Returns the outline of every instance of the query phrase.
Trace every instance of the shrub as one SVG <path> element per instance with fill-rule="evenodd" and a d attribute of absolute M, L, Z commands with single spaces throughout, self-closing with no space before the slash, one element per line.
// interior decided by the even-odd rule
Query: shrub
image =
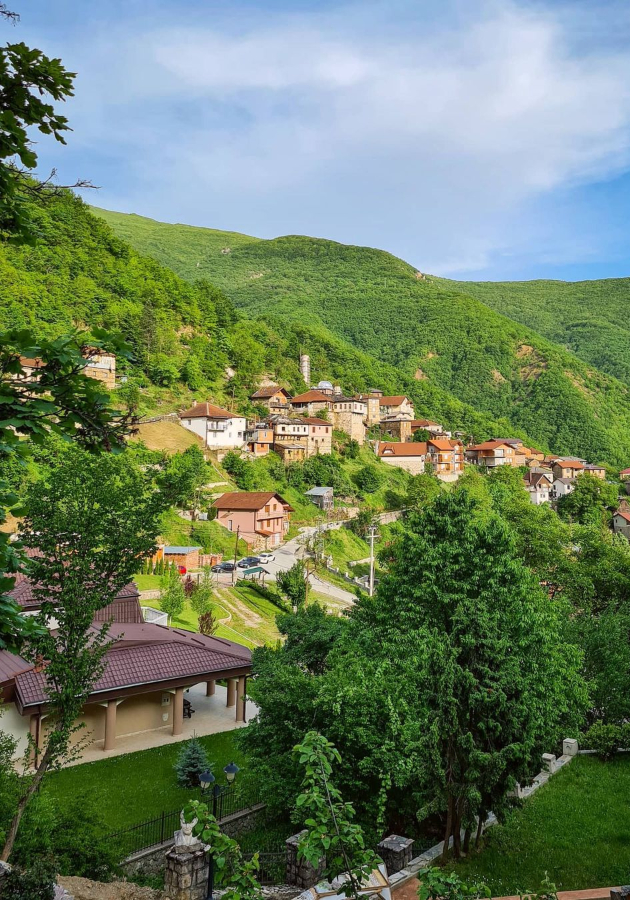
<path fill-rule="evenodd" d="M 359 470 L 355 476 L 356 484 L 363 493 L 373 493 L 378 490 L 380 483 L 380 477 L 374 466 L 366 466 Z"/>
<path fill-rule="evenodd" d="M 54 900 L 56 871 L 51 860 L 35 856 L 26 871 L 15 866 L 3 880 L 2 885 L 2 900 Z"/>
<path fill-rule="evenodd" d="M 421 880 L 418 895 L 419 900 L 475 900 L 482 897 L 490 898 L 491 894 L 486 884 L 476 882 L 466 883 L 454 872 L 447 872 L 440 868 L 434 867 L 419 872 L 418 876 Z"/>
<path fill-rule="evenodd" d="M 198 629 L 201 634 L 207 636 L 211 636 L 215 634 L 219 624 L 213 612 L 209 610 L 198 616 Z"/>
<path fill-rule="evenodd" d="M 184 744 L 179 752 L 177 761 L 174 767 L 177 775 L 178 784 L 183 787 L 195 787 L 199 786 L 199 776 L 210 768 L 210 764 L 206 753 L 204 749 L 197 738 L 193 737 Z"/>
<path fill-rule="evenodd" d="M 619 725 L 608 724 L 598 721 L 590 727 L 585 736 L 586 749 L 594 750 L 601 759 L 605 760 L 609 760 L 616 754 L 622 743 L 622 729 Z"/>

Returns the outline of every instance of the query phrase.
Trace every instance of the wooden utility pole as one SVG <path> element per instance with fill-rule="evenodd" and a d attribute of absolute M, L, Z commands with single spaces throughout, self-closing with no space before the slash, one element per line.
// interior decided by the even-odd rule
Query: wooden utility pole
<path fill-rule="evenodd" d="M 370 562 L 369 585 L 369 596 L 372 597 L 374 592 L 374 543 L 376 527 L 375 525 L 371 525 L 369 534 L 370 544 Z"/>
<path fill-rule="evenodd" d="M 232 585 L 236 584 L 235 583 L 236 571 L 236 567 L 238 555 L 238 544 L 239 540 L 240 526 L 237 526 L 235 547 L 234 556 L 234 568 L 232 572 Z"/>

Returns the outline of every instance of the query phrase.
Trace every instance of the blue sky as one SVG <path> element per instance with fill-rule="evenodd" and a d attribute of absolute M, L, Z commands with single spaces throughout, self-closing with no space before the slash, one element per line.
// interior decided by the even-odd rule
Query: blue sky
<path fill-rule="evenodd" d="M 42 173 L 55 166 L 63 183 L 85 176 L 101 187 L 86 199 L 94 204 L 164 220 L 239 231 L 264 237 L 300 233 L 387 249 L 425 271 L 462 279 L 591 278 L 630 275 L 630 4 L 625 0 L 430 0 L 335 2 L 324 0 L 229 0 L 13 0 L 23 19 L 17 27 L 2 26 L 8 38 L 39 46 L 77 72 L 76 95 L 65 107 L 73 129 L 64 148 L 42 138 L 38 145 Z"/>

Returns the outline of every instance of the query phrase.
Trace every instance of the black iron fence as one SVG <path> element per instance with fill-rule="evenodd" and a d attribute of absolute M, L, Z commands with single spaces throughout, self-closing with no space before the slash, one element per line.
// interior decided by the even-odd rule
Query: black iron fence
<path fill-rule="evenodd" d="M 122 858 L 126 858 L 134 854 L 163 844 L 173 838 L 174 832 L 180 828 L 180 809 L 165 811 L 156 817 L 108 835 L 108 842 L 118 847 Z M 258 805 L 262 801 L 257 791 L 249 790 L 245 793 L 236 787 L 225 790 L 217 799 L 217 818 L 219 822 L 237 813 L 246 811 Z M 212 811 L 213 797 L 201 797 L 207 804 Z"/>
<path fill-rule="evenodd" d="M 283 884 L 286 879 L 286 848 L 282 848 L 274 851 L 263 851 L 258 853 L 258 860 L 259 866 L 256 876 L 259 883 L 263 885 L 274 885 Z M 242 857 L 246 860 L 251 859 L 255 853 L 244 853 Z"/>

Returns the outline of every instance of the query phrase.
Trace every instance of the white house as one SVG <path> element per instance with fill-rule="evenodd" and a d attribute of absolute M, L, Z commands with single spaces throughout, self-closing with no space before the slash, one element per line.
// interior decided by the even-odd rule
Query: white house
<path fill-rule="evenodd" d="M 553 483 L 552 492 L 552 498 L 556 500 L 569 494 L 575 489 L 575 480 L 564 477 L 561 478 L 556 478 Z"/>
<path fill-rule="evenodd" d="M 224 449 L 239 448 L 245 445 L 246 418 L 223 409 L 208 402 L 196 404 L 189 409 L 179 414 L 181 424 L 187 429 L 200 436 L 208 449 Z"/>

